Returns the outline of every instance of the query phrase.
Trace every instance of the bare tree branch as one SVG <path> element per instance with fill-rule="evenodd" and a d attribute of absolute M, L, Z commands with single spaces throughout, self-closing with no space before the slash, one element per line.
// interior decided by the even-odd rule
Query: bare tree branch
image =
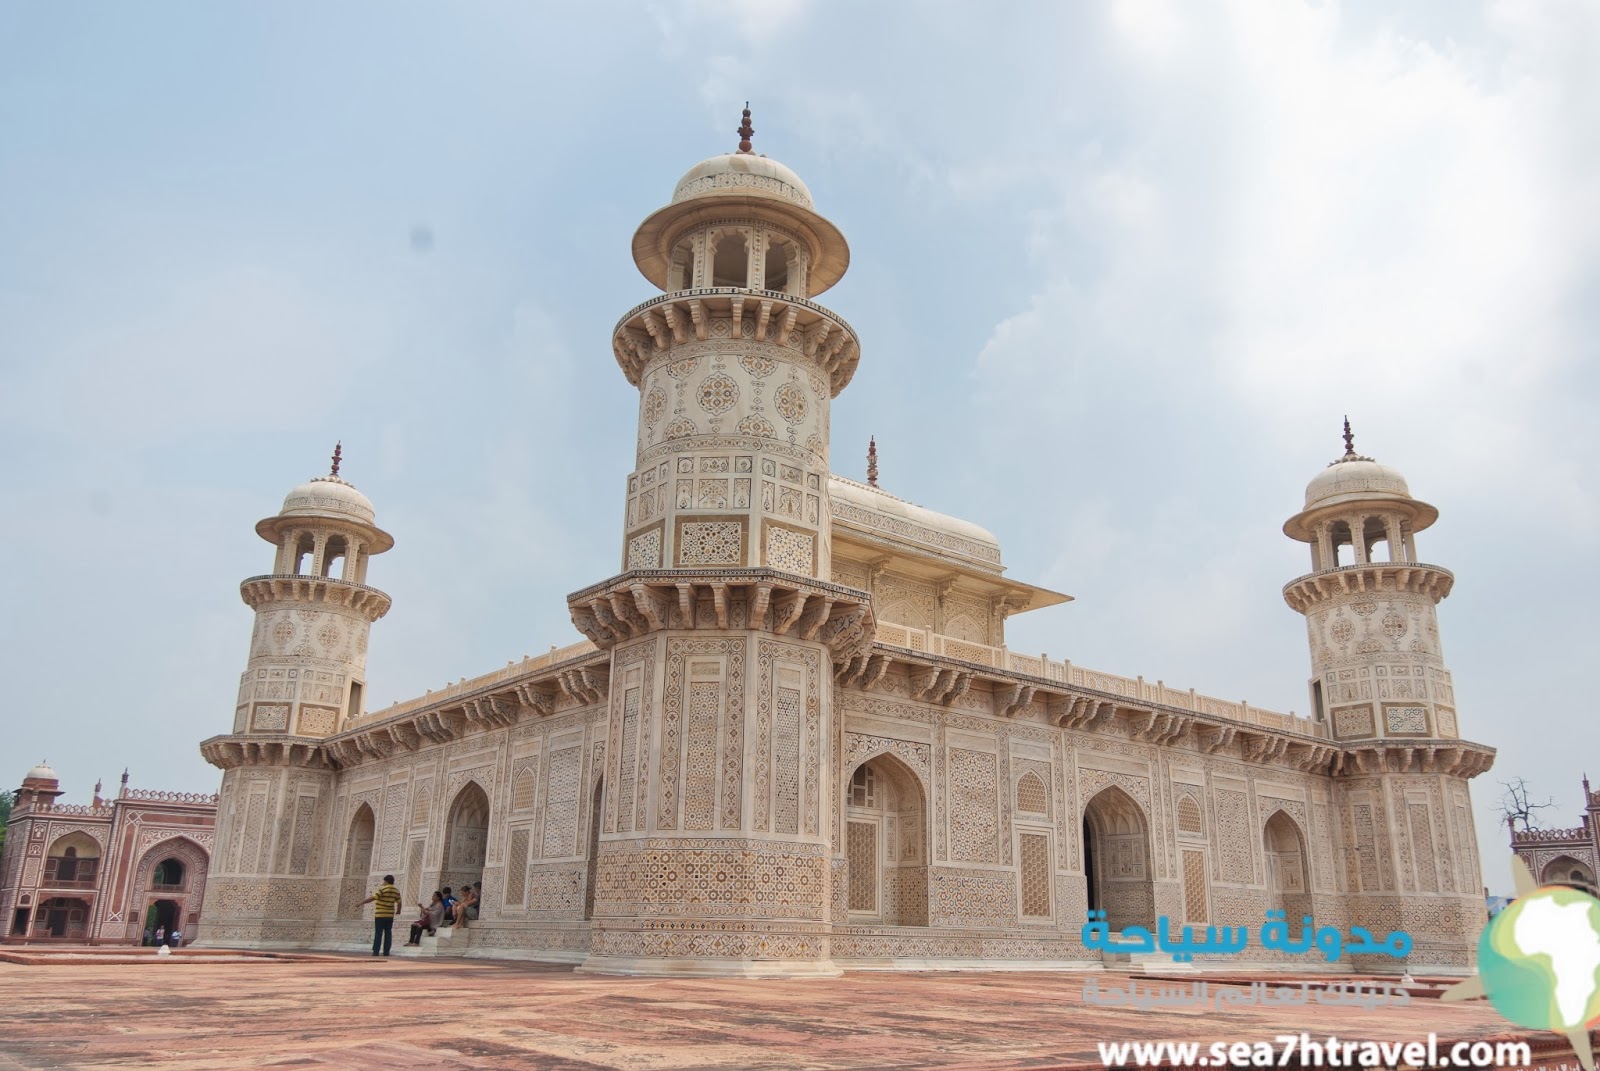
<path fill-rule="evenodd" d="M 1555 806 L 1553 798 L 1548 797 L 1542 802 L 1535 802 L 1530 799 L 1528 786 L 1524 778 L 1516 777 L 1509 781 L 1498 782 L 1506 790 L 1499 803 L 1499 814 L 1515 830 L 1519 822 L 1522 831 L 1526 832 L 1533 828 L 1533 820 L 1538 812 Z"/>

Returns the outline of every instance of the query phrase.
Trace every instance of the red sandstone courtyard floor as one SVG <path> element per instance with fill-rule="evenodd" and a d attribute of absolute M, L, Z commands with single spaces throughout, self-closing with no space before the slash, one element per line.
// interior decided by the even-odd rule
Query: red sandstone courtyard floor
<path fill-rule="evenodd" d="M 219 1069 L 286 1068 L 404 1071 L 422 1068 L 683 1071 L 690 1069 L 937 1069 L 947 1071 L 1100 1067 L 1096 1040 L 1259 1041 L 1290 1031 L 1353 1039 L 1414 1040 L 1436 1030 L 1443 1040 L 1503 1037 L 1506 1026 L 1483 1001 L 1449 1005 L 1423 998 L 1407 1008 L 1252 1008 L 1143 1011 L 1085 1005 L 1081 996 L 1086 975 L 1057 973 L 853 973 L 832 981 L 660 980 L 606 978 L 575 974 L 568 968 L 506 962 L 323 956 L 298 960 L 97 962 L 92 959 L 43 965 L 0 964 L 0 1070 L 59 1068 Z M 1103 986 L 1126 981 L 1114 975 L 1097 975 Z"/>

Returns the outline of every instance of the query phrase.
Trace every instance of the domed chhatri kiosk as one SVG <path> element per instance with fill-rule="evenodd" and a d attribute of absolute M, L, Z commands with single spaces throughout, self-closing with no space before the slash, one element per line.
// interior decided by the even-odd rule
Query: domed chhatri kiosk
<path fill-rule="evenodd" d="M 558 960 L 598 973 L 807 977 L 865 968 L 1096 966 L 1106 954 L 1080 939 L 1088 911 L 1102 912 L 1111 930 L 1172 924 L 1259 927 L 1268 909 L 1413 937 L 1409 957 L 1357 959 L 1355 970 L 1468 972 L 1481 917 L 1481 884 L 1466 782 L 1491 764 L 1491 750 L 1461 740 L 1434 614 L 1452 576 L 1416 560 L 1415 535 L 1438 517 L 1393 470 L 1347 452 L 1314 480 L 1285 533 L 1312 546 L 1312 570 L 1283 591 L 1310 628 L 1311 716 L 1295 716 L 1007 648 L 1007 618 L 1068 597 L 1007 577 L 997 537 L 978 525 L 904 501 L 879 486 L 874 443 L 864 484 L 830 473 L 829 409 L 862 358 L 856 331 L 817 299 L 847 272 L 849 247 L 793 170 L 754 152 L 747 109 L 737 150 L 694 165 L 633 237 L 633 259 L 658 293 L 624 314 L 611 335 L 615 360 L 638 394 L 635 467 L 626 476 L 616 575 L 572 593 L 567 608 L 583 640 L 376 712 L 363 708 L 367 634 L 390 600 L 366 583 L 369 558 L 393 546 L 364 497 L 334 472 L 299 487 L 257 531 L 277 548 L 273 571 L 242 586 L 257 621 L 231 731 L 201 746 L 225 772 L 205 930 L 207 944 L 240 947 L 343 947 L 363 940 L 362 898 L 379 875 L 394 873 L 408 902 L 446 884 L 482 881 L 481 920 L 470 930 L 427 939 L 419 953 Z"/>

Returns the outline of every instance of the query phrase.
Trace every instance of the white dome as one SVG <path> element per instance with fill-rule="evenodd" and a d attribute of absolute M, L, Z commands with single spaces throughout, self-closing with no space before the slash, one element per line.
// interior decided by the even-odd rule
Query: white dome
<path fill-rule="evenodd" d="M 286 496 L 280 516 L 320 517 L 334 519 L 355 519 L 368 526 L 375 525 L 375 512 L 372 504 L 368 498 L 340 477 L 328 475 L 315 478 L 297 487 Z"/>
<path fill-rule="evenodd" d="M 1309 482 L 1305 494 L 1305 508 L 1309 511 L 1313 507 L 1347 499 L 1397 498 L 1408 500 L 1412 497 L 1406 480 L 1398 470 L 1369 459 L 1348 455 L 1331 464 Z"/>
<path fill-rule="evenodd" d="M 42 760 L 41 762 L 29 770 L 25 776 L 28 779 L 33 779 L 56 780 L 57 776 L 56 772 Z"/>
<path fill-rule="evenodd" d="M 814 209 L 812 197 L 807 186 L 791 168 L 767 157 L 746 153 L 728 153 L 709 158 L 689 169 L 677 183 L 671 203 L 723 195 L 767 197 L 792 203 L 807 209 Z"/>

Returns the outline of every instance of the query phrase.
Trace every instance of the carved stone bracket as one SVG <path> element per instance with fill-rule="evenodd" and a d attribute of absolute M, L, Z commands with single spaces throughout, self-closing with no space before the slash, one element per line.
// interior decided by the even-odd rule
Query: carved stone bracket
<path fill-rule="evenodd" d="M 598 647 L 606 650 L 619 642 L 666 629 L 754 629 L 827 644 L 838 673 L 858 680 L 865 675 L 876 629 L 870 599 L 861 591 L 768 569 L 731 569 L 723 570 L 634 570 L 568 597 L 573 624 Z M 875 672 L 875 681 L 887 667 L 886 661 Z"/>
<path fill-rule="evenodd" d="M 216 736 L 201 742 L 200 749 L 202 756 L 212 765 L 225 770 L 246 765 L 313 768 L 318 769 L 328 768 L 331 764 L 326 742 L 285 736 L 263 737 Z"/>
<path fill-rule="evenodd" d="M 1387 742 L 1346 746 L 1331 772 L 1338 776 L 1368 776 L 1387 773 L 1418 773 L 1439 774 L 1467 779 L 1475 777 L 1489 769 L 1495 756 L 1495 749 L 1460 741 L 1433 741 Z"/>
<path fill-rule="evenodd" d="M 614 329 L 613 348 L 619 365 L 631 384 L 639 386 L 646 364 L 659 354 L 688 341 L 688 324 L 692 323 L 696 340 L 706 340 L 710 322 L 721 320 L 730 324 L 729 336 L 739 340 L 744 321 L 751 318 L 754 339 L 780 346 L 794 346 L 827 377 L 834 397 L 850 382 L 859 361 L 860 349 L 853 329 L 833 311 L 802 297 L 772 291 L 719 287 L 673 292 L 653 298 L 625 314 Z"/>
<path fill-rule="evenodd" d="M 1364 563 L 1306 575 L 1292 581 L 1283 588 L 1284 599 L 1295 610 L 1303 613 L 1325 600 L 1336 596 L 1367 592 L 1406 592 L 1425 595 L 1436 603 L 1448 595 L 1453 585 L 1454 577 L 1450 571 L 1439 566 L 1417 563 Z"/>
<path fill-rule="evenodd" d="M 1236 726 L 1216 725 L 1196 725 L 1194 730 L 1195 738 L 1200 750 L 1207 754 L 1213 754 L 1233 743 L 1238 730 Z"/>
<path fill-rule="evenodd" d="M 1142 723 L 1132 734 L 1133 739 L 1146 740 L 1163 746 L 1172 744 L 1189 732 L 1192 724 L 1192 719 L 1180 714 L 1151 710 Z"/>
<path fill-rule="evenodd" d="M 240 591 L 242 600 L 255 610 L 279 601 L 292 601 L 299 604 L 324 603 L 355 611 L 370 621 L 376 621 L 386 614 L 391 604 L 390 596 L 378 589 L 333 578 L 282 574 L 252 577 L 242 582 Z"/>
<path fill-rule="evenodd" d="M 995 689 L 995 713 L 999 716 L 1008 718 L 1030 705 L 1036 691 L 1035 686 L 1018 683 L 1000 686 Z"/>

